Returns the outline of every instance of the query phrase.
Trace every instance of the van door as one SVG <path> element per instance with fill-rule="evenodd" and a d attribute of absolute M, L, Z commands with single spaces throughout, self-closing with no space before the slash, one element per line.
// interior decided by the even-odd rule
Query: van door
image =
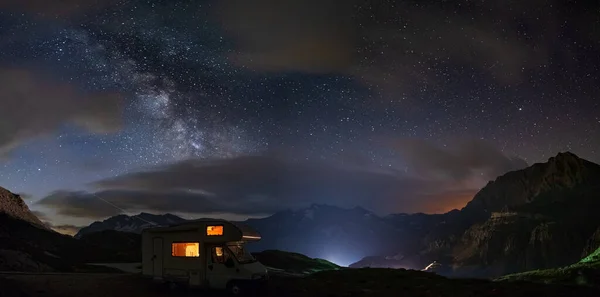
<path fill-rule="evenodd" d="M 152 258 L 153 264 L 153 276 L 156 278 L 162 278 L 163 274 L 163 239 L 159 237 L 155 237 L 153 240 L 153 254 Z"/>
<path fill-rule="evenodd" d="M 229 281 L 235 277 L 236 270 L 235 261 L 226 248 L 220 245 L 218 246 L 211 246 L 210 250 L 207 254 L 207 266 L 206 275 L 209 287 L 215 289 L 225 289 Z M 233 267 L 227 267 L 226 263 L 234 263 Z"/>

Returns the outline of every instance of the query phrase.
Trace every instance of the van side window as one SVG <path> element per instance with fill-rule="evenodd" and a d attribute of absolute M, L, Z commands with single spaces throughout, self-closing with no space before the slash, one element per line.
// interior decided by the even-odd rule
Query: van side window
<path fill-rule="evenodd" d="M 198 242 L 173 242 L 172 245 L 172 256 L 175 257 L 199 257 L 200 249 L 200 243 Z"/>
<path fill-rule="evenodd" d="M 224 247 L 218 246 L 212 248 L 211 257 L 212 255 L 212 262 L 215 263 L 220 263 L 224 264 L 228 259 L 230 256 L 226 249 Z"/>

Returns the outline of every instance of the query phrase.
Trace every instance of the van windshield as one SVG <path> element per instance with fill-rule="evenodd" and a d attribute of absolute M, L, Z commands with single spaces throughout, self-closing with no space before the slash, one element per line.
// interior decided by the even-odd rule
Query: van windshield
<path fill-rule="evenodd" d="M 245 249 L 243 245 L 239 244 L 231 244 L 227 246 L 236 259 L 240 264 L 247 263 L 255 262 L 256 260 L 252 255 L 252 254 Z"/>

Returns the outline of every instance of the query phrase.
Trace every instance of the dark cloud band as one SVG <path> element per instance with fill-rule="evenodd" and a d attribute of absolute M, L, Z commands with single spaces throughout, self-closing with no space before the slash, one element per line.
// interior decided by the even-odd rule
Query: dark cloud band
<path fill-rule="evenodd" d="M 56 192 L 40 201 L 41 205 L 54 208 L 62 215 L 97 219 L 117 214 L 121 211 L 113 205 L 130 212 L 146 210 L 161 212 L 214 213 L 229 213 L 239 215 L 256 215 L 305 206 L 311 203 L 325 203 L 348 207 L 367 206 L 378 213 L 403 212 L 440 212 L 464 205 L 477 190 L 466 182 L 482 170 L 491 176 L 527 166 L 522 160 L 517 161 L 478 141 L 472 141 L 452 149 L 436 149 L 431 143 L 404 143 L 400 149 L 411 169 L 406 173 L 363 166 L 348 166 L 332 162 L 309 162 L 291 161 L 287 158 L 260 155 L 214 160 L 189 160 L 151 170 L 99 181 L 93 184 L 100 191 L 95 193 L 77 192 Z M 484 148 L 489 151 L 479 154 L 475 153 Z"/>

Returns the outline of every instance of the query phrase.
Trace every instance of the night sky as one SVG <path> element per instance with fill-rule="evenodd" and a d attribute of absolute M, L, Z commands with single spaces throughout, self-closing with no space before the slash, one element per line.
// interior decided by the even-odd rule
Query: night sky
<path fill-rule="evenodd" d="M 0 2 L 0 186 L 23 195 L 31 209 L 55 225 L 82 225 L 121 212 L 174 212 L 188 217 L 211 216 L 242 218 L 267 215 L 276 211 L 321 203 L 350 207 L 359 205 L 380 214 L 399 212 L 442 212 L 464 206 L 478 189 L 500 174 L 542 161 L 567 150 L 596 163 L 600 160 L 600 7 L 596 1 L 365 1 L 353 0 L 87 1 L 4 0 Z"/>

